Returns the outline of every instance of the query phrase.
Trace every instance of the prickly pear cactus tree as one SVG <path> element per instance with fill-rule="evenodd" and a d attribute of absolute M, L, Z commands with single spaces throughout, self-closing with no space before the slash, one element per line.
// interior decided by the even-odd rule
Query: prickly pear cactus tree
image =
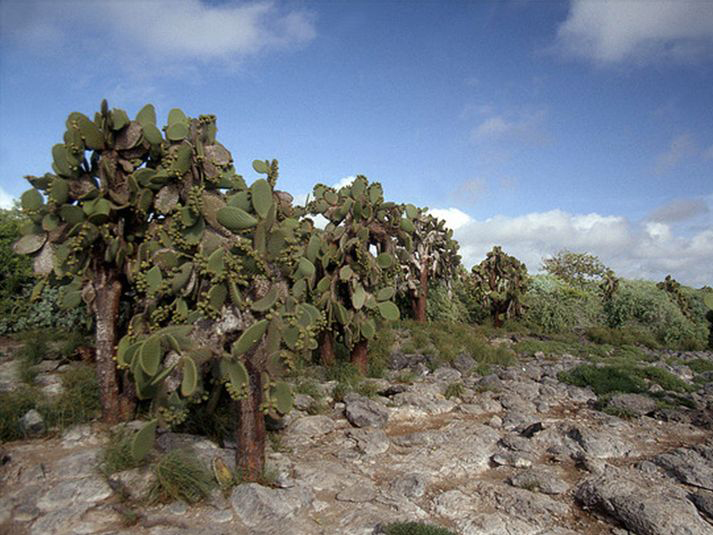
<path fill-rule="evenodd" d="M 428 213 L 426 209 L 418 208 L 410 204 L 403 206 L 404 213 L 410 224 L 409 229 L 413 245 L 410 251 L 406 246 L 400 246 L 397 253 L 401 267 L 401 273 L 399 277 L 399 291 L 408 294 L 411 299 L 414 318 L 419 322 L 425 322 L 429 282 L 440 280 L 447 280 L 454 276 L 460 264 L 459 247 L 457 241 L 453 239 L 453 231 L 445 226 L 445 221 L 437 218 Z"/>
<path fill-rule="evenodd" d="M 599 285 L 599 288 L 602 293 L 605 302 L 610 302 L 619 287 L 620 280 L 612 269 L 607 269 L 604 273 L 601 281 Z"/>
<path fill-rule="evenodd" d="M 506 254 L 499 246 L 494 246 L 479 265 L 473 267 L 471 273 L 475 289 L 480 296 L 484 304 L 490 311 L 493 322 L 496 327 L 502 326 L 504 319 L 520 316 L 523 312 L 522 300 L 527 290 L 529 279 L 525 265 L 514 257 Z"/>
<path fill-rule="evenodd" d="M 279 415 L 291 410 L 290 386 L 278 380 L 280 373 L 294 363 L 297 348 L 293 340 L 301 340 L 301 347 L 316 346 L 313 334 L 321 317 L 316 307 L 298 302 L 290 293 L 294 281 L 304 276 L 298 269 L 301 247 L 297 240 L 300 222 L 292 216 L 291 195 L 275 190 L 278 162 L 254 161 L 253 168 L 266 177 L 254 181 L 250 187 L 235 173 L 229 151 L 215 140 L 216 126 L 213 115 L 190 119 L 179 110 L 170 110 L 164 137 L 156 126 L 154 107 L 146 106 L 132 122 L 122 110 L 109 111 L 105 104 L 93 122 L 80 114 L 70 115 L 64 149 L 54 148 L 56 175 L 30 179 L 36 188 L 23 195 L 22 203 L 36 227 L 15 245 L 24 252 L 36 254 L 36 269 L 64 282 L 64 303 L 73 307 L 83 300 L 93 305 L 97 320 L 97 356 L 99 372 L 116 376 L 116 368 L 132 377 L 136 398 L 149 401 L 155 418 L 135 438 L 134 450 L 139 454 L 149 450 L 156 427 L 176 424 L 186 416 L 189 404 L 206 401 L 215 404 L 224 388 L 235 401 L 237 464 L 247 478 L 258 478 L 264 466 L 265 414 Z M 130 297 L 131 320 L 125 325 L 117 325 L 118 306 L 121 293 Z M 81 152 L 88 148 L 94 150 L 88 161 Z M 114 407 L 110 401 L 105 410 L 111 418 Z M 47 194 L 46 203 L 37 188 Z"/>
<path fill-rule="evenodd" d="M 400 311 L 393 301 L 396 292 L 395 281 L 399 267 L 396 255 L 399 240 L 410 243 L 411 220 L 403 217 L 401 208 L 394 203 L 384 201 L 382 186 L 378 183 L 369 183 L 365 177 L 359 175 L 351 184 L 337 190 L 320 184 L 314 187 L 314 197 L 307 207 L 308 213 L 322 215 L 329 221 L 323 232 L 313 234 L 305 247 L 304 256 L 305 272 L 309 273 L 313 303 L 324 313 L 325 323 L 320 336 L 320 352 L 324 363 L 329 364 L 334 361 L 334 345 L 337 337 L 351 350 L 352 361 L 362 373 L 366 373 L 368 364 L 368 341 L 375 336 L 378 322 L 382 320 L 398 320 Z"/>
<path fill-rule="evenodd" d="M 681 311 L 687 318 L 692 319 L 692 312 L 690 304 L 687 298 L 682 291 L 680 283 L 669 275 L 667 275 L 663 281 L 656 284 L 657 288 L 666 291 L 671 301 L 672 301 L 679 307 Z"/>

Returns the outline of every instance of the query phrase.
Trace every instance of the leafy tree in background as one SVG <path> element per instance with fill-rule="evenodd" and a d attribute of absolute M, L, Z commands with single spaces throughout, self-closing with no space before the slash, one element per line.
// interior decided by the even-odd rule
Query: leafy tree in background
<path fill-rule="evenodd" d="M 548 273 L 555 276 L 564 282 L 573 286 L 581 288 L 591 283 L 600 282 L 606 279 L 610 270 L 605 266 L 597 256 L 587 253 L 579 253 L 566 250 L 561 250 L 553 256 L 543 261 L 543 269 Z"/>
<path fill-rule="evenodd" d="M 23 289 L 33 281 L 32 261 L 27 257 L 15 254 L 11 246 L 21 237 L 21 227 L 27 223 L 27 219 L 17 207 L 7 210 L 0 210 L 0 265 L 3 271 L 3 276 L 0 280 L 0 313 L 5 315 Z"/>

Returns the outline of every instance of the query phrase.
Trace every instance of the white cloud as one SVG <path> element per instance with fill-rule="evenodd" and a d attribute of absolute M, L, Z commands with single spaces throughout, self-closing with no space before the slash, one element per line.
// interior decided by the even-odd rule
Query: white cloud
<path fill-rule="evenodd" d="M 332 185 L 333 188 L 337 190 L 341 189 L 342 187 L 349 186 L 356 178 L 355 174 L 350 176 L 346 176 L 341 179 L 336 183 Z"/>
<path fill-rule="evenodd" d="M 671 170 L 680 162 L 686 158 L 695 155 L 698 151 L 695 143 L 689 133 L 684 133 L 674 137 L 665 151 L 657 156 L 655 164 L 655 172 L 658 174 L 663 174 Z"/>
<path fill-rule="evenodd" d="M 542 110 L 531 112 L 506 114 L 496 114 L 486 118 L 471 131 L 471 140 L 476 143 L 499 141 L 517 141 L 530 144 L 542 144 L 548 140 L 542 129 L 546 118 L 546 112 Z"/>
<path fill-rule="evenodd" d="M 709 225 L 689 236 L 678 233 L 669 225 L 661 222 L 646 221 L 639 223 L 632 222 L 623 217 L 597 214 L 570 214 L 557 209 L 546 212 L 537 212 L 515 217 L 498 216 L 484 220 L 471 219 L 455 228 L 455 236 L 461 246 L 461 253 L 466 269 L 480 262 L 494 245 L 501 245 L 506 252 L 524 261 L 531 273 L 540 271 L 543 258 L 565 249 L 595 254 L 622 277 L 661 280 L 668 272 L 681 282 L 695 286 L 713 283 L 710 267 L 713 257 L 713 229 Z M 454 209 L 447 209 L 441 211 L 447 213 Z"/>
<path fill-rule="evenodd" d="M 8 209 L 12 208 L 15 199 L 0 186 L 0 209 Z"/>
<path fill-rule="evenodd" d="M 709 59 L 713 56 L 713 2 L 703 0 L 572 0 L 567 18 L 558 29 L 558 45 L 567 54 L 584 58 L 601 64 L 631 61 L 642 63 L 664 60 L 689 61 L 705 57 Z"/>
<path fill-rule="evenodd" d="M 444 209 L 429 209 L 429 211 L 434 217 L 445 220 L 446 226 L 454 230 L 454 231 L 473 221 L 473 219 L 466 213 L 456 208 L 448 208 Z"/>
<path fill-rule="evenodd" d="M 213 60 L 234 61 L 263 51 L 294 46 L 310 41 L 316 35 L 313 17 L 309 12 L 292 8 L 282 8 L 274 1 L 260 1 L 248 3 L 229 1 L 217 5 L 199 0 L 139 0 L 101 1 L 55 0 L 26 0 L 21 2 L 2 2 L 2 34 L 23 46 L 34 47 L 35 51 L 50 48 L 65 50 L 68 44 L 72 45 L 71 50 L 96 50 L 101 55 L 111 54 L 112 49 L 122 54 L 122 59 L 140 63 L 147 58 L 157 63 L 170 62 L 174 64 L 189 61 L 205 62 Z"/>

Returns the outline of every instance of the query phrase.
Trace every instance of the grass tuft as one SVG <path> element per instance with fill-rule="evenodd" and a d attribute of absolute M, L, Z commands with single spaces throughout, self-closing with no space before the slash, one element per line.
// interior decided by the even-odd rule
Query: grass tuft
<path fill-rule="evenodd" d="M 154 469 L 156 480 L 150 490 L 149 495 L 150 502 L 165 502 L 175 500 L 181 500 L 190 504 L 197 503 L 209 495 L 214 486 L 212 474 L 204 467 L 196 461 L 190 453 L 179 450 L 173 450 L 161 456 L 156 463 Z"/>
<path fill-rule="evenodd" d="M 100 465 L 100 471 L 107 477 L 115 473 L 135 468 L 143 464 L 143 460 L 136 460 L 131 453 L 131 440 L 133 435 L 127 430 L 122 428 L 111 432 L 108 442 L 102 452 L 102 459 Z"/>

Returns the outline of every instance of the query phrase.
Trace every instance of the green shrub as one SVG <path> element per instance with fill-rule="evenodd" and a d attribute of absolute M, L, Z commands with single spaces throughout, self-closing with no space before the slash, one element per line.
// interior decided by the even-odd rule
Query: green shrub
<path fill-rule="evenodd" d="M 198 502 L 207 497 L 214 486 L 212 474 L 196 460 L 194 455 L 178 450 L 173 450 L 159 457 L 154 467 L 156 479 L 149 493 L 150 501 L 155 502 L 164 502 L 174 500 L 181 500 L 191 504 Z"/>
<path fill-rule="evenodd" d="M 396 523 L 392 523 L 382 527 L 382 532 L 386 535 L 455 535 L 455 533 L 445 528 L 440 527 L 417 522 L 400 522 Z"/>
<path fill-rule="evenodd" d="M 429 321 L 434 321 L 460 323 L 470 323 L 470 315 L 467 306 L 461 299 L 462 292 L 458 293 L 454 288 L 449 288 L 444 284 L 439 284 L 429 289 L 427 304 L 427 317 Z"/>
<path fill-rule="evenodd" d="M 653 336 L 650 331 L 641 327 L 627 326 L 616 328 L 601 326 L 594 326 L 587 329 L 585 333 L 588 339 L 593 342 L 599 344 L 607 344 L 615 346 L 633 345 L 642 345 L 649 348 L 654 349 L 660 348 L 660 344 Z"/>
<path fill-rule="evenodd" d="M 701 349 L 706 346 L 708 333 L 702 316 L 699 321 L 691 321 L 682 313 L 678 306 L 669 299 L 666 292 L 657 288 L 655 283 L 647 281 L 622 280 L 618 291 L 605 306 L 605 310 L 607 322 L 610 327 L 618 327 L 631 326 L 644 330 L 648 330 L 664 347 L 684 349 Z"/>
<path fill-rule="evenodd" d="M 390 356 L 391 355 L 395 340 L 393 329 L 388 325 L 384 323 L 377 331 L 376 335 L 369 343 L 368 351 L 369 353 L 367 376 L 378 378 L 383 376 L 387 368 Z"/>
<path fill-rule="evenodd" d="M 19 296 L 13 296 L 12 304 L 8 306 L 7 312 L 0 317 L 0 334 L 9 334 L 41 329 L 58 329 L 64 331 L 74 331 L 78 330 L 85 334 L 91 332 L 93 321 L 85 307 L 77 307 L 70 310 L 64 310 L 59 307 L 59 289 L 45 286 L 37 300 L 32 302 L 30 298 L 32 286 L 24 288 Z"/>
<path fill-rule="evenodd" d="M 532 278 L 531 285 L 525 297 L 526 312 L 524 318 L 525 324 L 535 331 L 541 333 L 563 333 L 574 330 L 581 330 L 603 323 L 603 308 L 601 297 L 595 288 L 584 287 L 578 288 L 570 286 L 551 275 L 537 275 Z"/>

